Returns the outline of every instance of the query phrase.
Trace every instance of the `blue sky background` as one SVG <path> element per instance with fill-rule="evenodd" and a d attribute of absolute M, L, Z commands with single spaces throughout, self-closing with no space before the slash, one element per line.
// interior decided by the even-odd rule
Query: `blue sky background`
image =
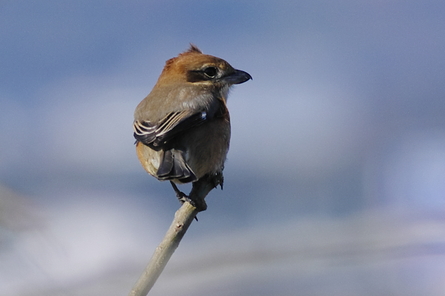
<path fill-rule="evenodd" d="M 191 295 L 289 295 L 298 290 L 304 295 L 443 295 L 445 278 L 443 228 L 445 202 L 445 3 L 441 1 L 19 1 L 0 1 L 0 184 L 5 185 L 0 226 L 1 255 L 0 295 L 61 295 L 68 290 L 77 295 L 122 295 L 128 292 L 170 223 L 178 204 L 168 183 L 158 182 L 143 171 L 135 156 L 131 126 L 134 108 L 151 90 L 166 60 L 185 50 L 193 42 L 204 52 L 226 59 L 234 67 L 249 72 L 255 79 L 234 88 L 228 100 L 232 119 L 232 141 L 225 172 L 225 191 L 214 190 L 207 199 L 209 207 L 192 226 L 154 291 L 154 295 Z M 200 270 L 188 271 L 190 262 L 201 262 Z M 177 285 L 168 284 L 173 277 Z"/>

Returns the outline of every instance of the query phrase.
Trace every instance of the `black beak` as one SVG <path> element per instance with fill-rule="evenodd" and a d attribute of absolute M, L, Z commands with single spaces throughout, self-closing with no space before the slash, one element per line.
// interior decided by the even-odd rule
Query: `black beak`
<path fill-rule="evenodd" d="M 244 71 L 240 70 L 234 70 L 236 71 L 227 76 L 223 77 L 223 80 L 227 83 L 231 85 L 236 84 L 240 84 L 252 79 L 251 75 L 248 73 Z"/>

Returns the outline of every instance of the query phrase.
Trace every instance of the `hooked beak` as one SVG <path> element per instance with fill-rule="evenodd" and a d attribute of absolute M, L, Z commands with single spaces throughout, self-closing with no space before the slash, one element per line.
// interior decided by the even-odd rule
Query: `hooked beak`
<path fill-rule="evenodd" d="M 229 75 L 222 78 L 223 81 L 231 85 L 236 84 L 240 84 L 252 79 L 251 75 L 248 73 L 244 71 L 240 70 L 235 70 L 235 72 L 234 72 Z"/>

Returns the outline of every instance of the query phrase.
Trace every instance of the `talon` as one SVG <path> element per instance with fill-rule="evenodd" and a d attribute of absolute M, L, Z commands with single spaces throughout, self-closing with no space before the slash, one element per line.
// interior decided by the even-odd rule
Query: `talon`
<path fill-rule="evenodd" d="M 193 200 L 188 196 L 186 194 L 179 190 L 175 183 L 174 184 L 171 180 L 170 182 L 175 192 L 178 199 L 181 203 L 188 202 L 199 211 L 203 211 L 200 209 L 203 207 L 199 207 L 194 200 Z M 197 215 L 196 217 L 195 215 L 195 220 L 198 221 Z"/>
<path fill-rule="evenodd" d="M 175 183 L 174 184 L 171 180 L 170 182 L 175 192 L 178 199 L 181 203 L 187 202 L 191 203 L 195 208 L 196 206 L 193 200 L 189 198 L 186 194 L 179 190 Z"/>

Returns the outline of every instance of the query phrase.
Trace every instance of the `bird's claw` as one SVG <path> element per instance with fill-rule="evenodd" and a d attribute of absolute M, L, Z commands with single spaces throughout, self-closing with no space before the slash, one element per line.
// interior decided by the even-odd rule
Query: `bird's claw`
<path fill-rule="evenodd" d="M 187 195 L 181 191 L 180 191 L 176 185 L 176 184 L 171 181 L 170 182 L 174 190 L 179 201 L 182 203 L 188 202 L 199 211 L 203 211 L 206 210 L 207 206 L 205 202 L 206 201 L 198 202 L 191 198 Z M 196 217 L 194 218 L 197 220 L 198 220 Z"/>

